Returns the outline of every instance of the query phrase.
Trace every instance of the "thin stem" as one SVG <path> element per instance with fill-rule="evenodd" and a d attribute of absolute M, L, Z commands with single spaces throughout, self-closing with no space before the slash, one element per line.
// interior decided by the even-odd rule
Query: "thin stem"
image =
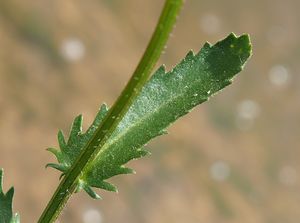
<path fill-rule="evenodd" d="M 184 1 L 182 0 L 166 0 L 165 4 L 154 32 L 144 54 L 132 76 L 123 91 L 109 111 L 108 114 L 91 139 L 86 145 L 79 157 L 74 163 L 61 182 L 40 218 L 38 222 L 41 223 L 52 223 L 57 219 L 69 199 L 76 188 L 79 179 L 86 170 L 90 168 L 92 162 L 124 116 L 148 79 L 162 52 L 175 23 L 178 14 Z"/>

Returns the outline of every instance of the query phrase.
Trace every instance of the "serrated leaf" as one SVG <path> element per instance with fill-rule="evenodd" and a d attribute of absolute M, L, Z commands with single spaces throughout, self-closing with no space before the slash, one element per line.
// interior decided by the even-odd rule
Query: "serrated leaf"
<path fill-rule="evenodd" d="M 231 33 L 227 38 L 219 42 L 212 46 L 207 42 L 196 56 L 191 50 L 187 55 L 174 69 L 167 73 L 163 66 L 158 69 L 144 87 L 125 115 L 112 135 L 101 149 L 99 153 L 86 172 L 82 173 L 81 177 L 78 183 L 77 191 L 84 189 L 88 194 L 94 198 L 100 198 L 90 187 L 100 188 L 111 191 L 117 191 L 116 187 L 105 181 L 115 175 L 131 173 L 134 171 L 123 166 L 130 160 L 140 158 L 150 153 L 141 147 L 155 137 L 166 133 L 166 128 L 177 119 L 186 114 L 197 105 L 206 101 L 213 95 L 231 83 L 234 76 L 241 71 L 246 61 L 251 56 L 251 47 L 249 38 L 246 34 L 238 37 Z M 100 124 L 107 112 L 106 106 L 102 106 L 93 123 L 86 133 L 82 133 L 82 116 L 78 116 L 74 121 L 67 144 L 61 131 L 58 136 L 60 150 L 49 149 L 58 159 L 59 164 L 50 164 L 48 165 L 66 173 L 80 153 L 84 146 Z"/>
<path fill-rule="evenodd" d="M 14 189 L 15 188 L 11 187 L 6 194 L 3 191 L 3 169 L 0 169 L 0 222 L 3 223 L 19 223 L 20 221 L 18 214 L 13 215 L 12 206 L 12 202 L 14 193 Z"/>
<path fill-rule="evenodd" d="M 71 129 L 69 138 L 67 142 L 66 141 L 62 131 L 60 130 L 58 133 L 58 139 L 60 150 L 53 148 L 48 148 L 47 150 L 54 154 L 58 160 L 59 164 L 48 163 L 46 167 L 51 167 L 61 171 L 61 172 L 65 173 L 71 166 L 79 155 L 81 151 L 84 146 L 92 136 L 99 125 L 107 113 L 108 109 L 106 105 L 102 105 L 93 123 L 85 133 L 82 133 L 82 123 L 83 119 L 82 115 L 77 116 L 74 120 Z"/>

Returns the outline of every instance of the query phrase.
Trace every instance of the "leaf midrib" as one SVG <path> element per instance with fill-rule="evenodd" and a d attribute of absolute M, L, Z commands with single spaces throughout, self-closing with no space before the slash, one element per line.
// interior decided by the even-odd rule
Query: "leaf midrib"
<path fill-rule="evenodd" d="M 122 131 L 118 136 L 113 138 L 107 145 L 102 148 L 97 156 L 98 157 L 114 144 L 117 142 L 127 134 L 132 128 L 136 128 L 136 126 L 139 126 L 152 116 L 154 116 L 154 114 L 158 114 L 163 108 L 164 107 L 170 103 L 171 103 L 176 100 L 180 100 L 177 98 L 182 98 L 186 94 L 188 90 L 183 90 L 182 93 L 178 94 L 174 97 L 170 97 L 167 101 L 166 99 L 166 103 L 162 103 L 162 105 L 153 110 L 154 111 L 150 113 L 143 116 L 143 118 L 137 120 L 135 123 L 124 129 L 122 129 Z M 187 89 L 189 89 L 193 88 L 192 86 L 199 85 L 199 82 L 204 81 L 200 78 L 193 82 L 195 84 L 190 85 L 191 87 Z M 200 103 L 202 103 L 207 100 L 208 97 L 199 102 Z M 171 74 L 165 73 L 164 75 L 173 75 Z M 122 122 L 121 120 L 120 124 Z M 95 161 L 97 159 L 96 157 Z M 171 121 L 170 124 L 172 123 Z"/>

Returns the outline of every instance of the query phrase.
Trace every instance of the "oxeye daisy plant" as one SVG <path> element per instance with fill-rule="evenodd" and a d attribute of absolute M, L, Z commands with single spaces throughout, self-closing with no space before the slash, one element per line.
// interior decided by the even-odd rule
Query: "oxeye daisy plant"
<path fill-rule="evenodd" d="M 125 166 L 129 161 L 147 156 L 150 152 L 144 148 L 145 144 L 157 136 L 167 134 L 167 128 L 178 119 L 187 114 L 196 106 L 208 100 L 227 86 L 231 84 L 236 75 L 240 72 L 251 55 L 251 45 L 249 36 L 245 34 L 238 36 L 232 33 L 222 40 L 214 44 L 206 42 L 198 52 L 188 51 L 185 57 L 168 72 L 162 64 L 154 73 L 153 70 L 165 46 L 183 4 L 183 0 L 166 0 L 154 32 L 145 51 L 132 76 L 118 98 L 112 106 L 101 105 L 91 125 L 86 131 L 82 131 L 83 116 L 79 115 L 74 119 L 69 133 L 65 135 L 61 130 L 57 132 L 58 146 L 47 149 L 57 158 L 57 163 L 50 163 L 46 165 L 61 172 L 60 183 L 38 221 L 40 223 L 51 223 L 56 221 L 71 196 L 77 192 L 84 191 L 93 199 L 101 198 L 99 189 L 117 192 L 117 187 L 109 182 L 110 178 L 117 175 L 134 173 L 134 170 Z M 0 223 L 19 223 L 20 219 L 18 214 L 13 214 L 12 205 L 14 191 L 12 187 L 7 193 L 3 193 L 3 171 L 1 168 L 0 173 Z"/>

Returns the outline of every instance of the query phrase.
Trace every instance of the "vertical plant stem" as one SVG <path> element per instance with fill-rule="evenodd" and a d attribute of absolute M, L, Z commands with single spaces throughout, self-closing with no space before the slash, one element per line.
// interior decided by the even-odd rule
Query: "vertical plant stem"
<path fill-rule="evenodd" d="M 99 127 L 90 141 L 86 145 L 79 157 L 72 166 L 61 182 L 40 218 L 38 222 L 41 223 L 51 223 L 56 220 L 74 191 L 81 175 L 89 168 L 91 163 L 97 155 L 103 146 L 107 141 L 137 96 L 148 79 L 162 52 L 175 23 L 177 17 L 183 3 L 183 0 L 166 0 L 160 17 L 153 34 L 144 54 L 132 76 L 123 91 L 109 111 L 107 116 Z"/>

